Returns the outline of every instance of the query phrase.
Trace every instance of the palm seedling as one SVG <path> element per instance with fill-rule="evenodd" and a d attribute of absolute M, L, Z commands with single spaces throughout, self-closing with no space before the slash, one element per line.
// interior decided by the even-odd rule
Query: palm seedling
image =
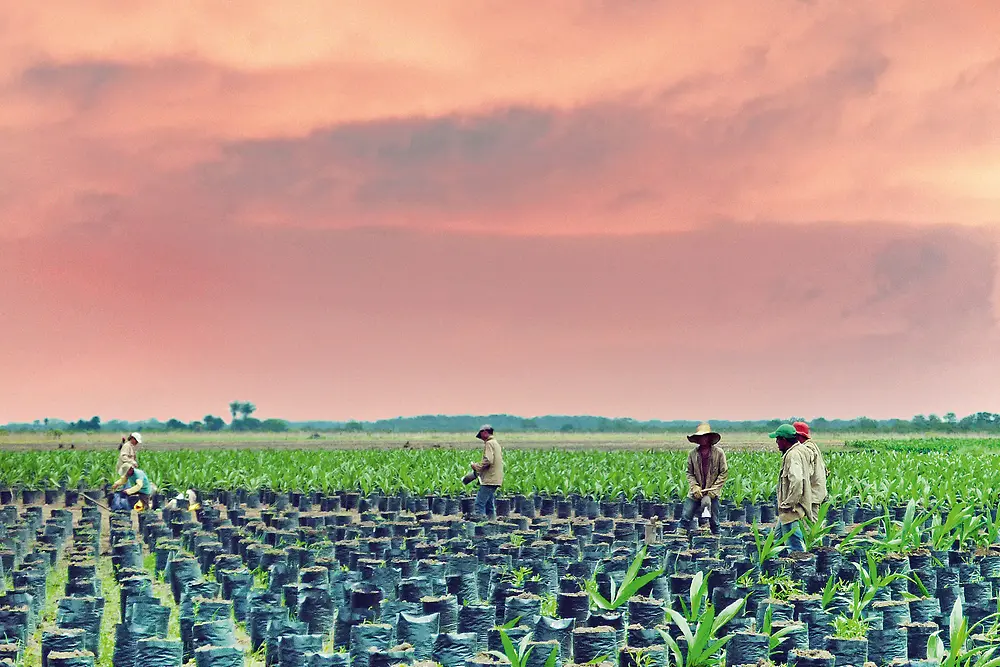
<path fill-rule="evenodd" d="M 606 598 L 600 593 L 595 579 L 588 580 L 586 588 L 592 602 L 597 608 L 604 610 L 615 610 L 623 605 L 642 588 L 654 579 L 662 575 L 665 570 L 661 569 L 638 576 L 638 573 L 646 554 L 646 548 L 642 547 L 628 569 L 620 586 L 611 578 L 610 600 Z"/>

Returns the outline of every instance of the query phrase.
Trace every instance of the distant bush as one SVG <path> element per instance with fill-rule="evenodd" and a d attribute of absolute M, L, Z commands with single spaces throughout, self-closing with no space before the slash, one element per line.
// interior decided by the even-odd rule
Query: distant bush
<path fill-rule="evenodd" d="M 289 423 L 283 420 L 271 418 L 263 421 L 260 425 L 260 430 L 266 432 L 285 432 L 289 430 Z"/>

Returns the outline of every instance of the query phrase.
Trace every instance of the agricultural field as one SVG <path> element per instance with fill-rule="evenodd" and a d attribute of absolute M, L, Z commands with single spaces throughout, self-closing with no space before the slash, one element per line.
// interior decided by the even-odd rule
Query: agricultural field
<path fill-rule="evenodd" d="M 369 667 L 408 665 L 547 667 L 584 664 L 620 667 L 716 667 L 749 664 L 885 665 L 935 662 L 951 667 L 995 667 L 1000 638 L 996 596 L 1000 580 L 1000 473 L 992 455 L 998 442 L 987 438 L 890 439 L 847 440 L 825 450 L 831 496 L 817 520 L 803 525 L 807 552 L 790 552 L 772 530 L 779 455 L 768 448 L 732 448 L 719 535 L 712 535 L 702 519 L 687 527 L 680 519 L 686 488 L 684 451 L 647 447 L 561 449 L 511 446 L 505 453 L 505 481 L 494 519 L 472 514 L 474 487 L 459 482 L 477 452 L 440 446 L 234 449 L 229 447 L 141 449 L 139 462 L 159 488 L 142 512 L 107 510 L 116 447 L 12 450 L 0 454 L 0 554 L 5 584 L 0 616 L 0 656 L 17 664 L 130 667 L 251 665 Z M 166 503 L 188 487 L 201 492 L 199 507 Z"/>
<path fill-rule="evenodd" d="M 475 449 L 481 445 L 472 434 L 464 433 L 313 432 L 293 431 L 283 433 L 167 431 L 146 434 L 143 450 L 224 448 L 245 449 L 293 449 L 422 448 Z M 664 449 L 687 450 L 690 446 L 683 433 L 612 433 L 510 432 L 501 434 L 504 447 L 520 449 L 603 450 L 623 450 Z M 105 450 L 115 448 L 118 441 L 112 433 L 69 432 L 56 435 L 51 432 L 21 432 L 5 433 L 0 430 L 0 450 L 46 450 L 64 448 Z M 723 432 L 722 446 L 728 451 L 773 450 L 774 444 L 766 438 L 767 430 L 759 432 Z M 825 449 L 842 449 L 848 440 L 872 440 L 878 438 L 909 443 L 913 439 L 906 436 L 879 436 L 871 434 L 846 434 L 833 432 L 814 434 L 815 441 Z M 980 438 L 974 435 L 947 438 L 956 441 Z"/>

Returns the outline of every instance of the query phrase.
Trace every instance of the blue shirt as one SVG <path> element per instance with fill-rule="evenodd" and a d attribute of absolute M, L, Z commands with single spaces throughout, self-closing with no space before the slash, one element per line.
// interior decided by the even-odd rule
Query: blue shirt
<path fill-rule="evenodd" d="M 134 469 L 133 474 L 128 477 L 127 484 L 127 488 L 131 489 L 133 487 L 137 484 L 142 483 L 139 493 L 148 495 L 151 494 L 151 484 L 146 474 L 140 470 Z"/>

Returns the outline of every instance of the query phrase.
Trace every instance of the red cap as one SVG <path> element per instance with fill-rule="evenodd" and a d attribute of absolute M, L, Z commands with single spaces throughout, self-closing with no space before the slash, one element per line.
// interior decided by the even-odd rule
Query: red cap
<path fill-rule="evenodd" d="M 798 434 L 808 437 L 810 436 L 810 430 L 808 424 L 804 422 L 800 421 L 793 422 L 793 426 Z"/>

